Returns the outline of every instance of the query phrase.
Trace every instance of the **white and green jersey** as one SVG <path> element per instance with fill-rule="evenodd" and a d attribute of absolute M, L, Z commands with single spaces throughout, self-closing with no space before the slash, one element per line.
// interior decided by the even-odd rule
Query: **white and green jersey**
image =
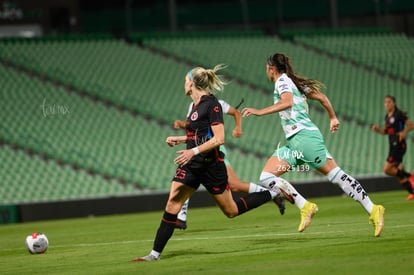
<path fill-rule="evenodd" d="M 282 94 L 286 92 L 293 94 L 293 106 L 279 112 L 279 115 L 281 119 L 281 123 L 287 139 L 292 136 L 298 132 L 304 129 L 312 131 L 319 130 L 315 124 L 311 120 L 308 113 L 308 109 L 306 101 L 306 96 L 300 92 L 292 80 L 284 73 L 277 79 L 275 83 L 274 98 L 274 103 L 277 103 L 280 99 Z"/>

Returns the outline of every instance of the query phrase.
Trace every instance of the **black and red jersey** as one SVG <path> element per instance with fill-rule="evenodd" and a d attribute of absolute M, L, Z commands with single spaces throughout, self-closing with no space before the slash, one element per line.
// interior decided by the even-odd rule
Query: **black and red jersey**
<path fill-rule="evenodd" d="M 200 102 L 196 105 L 194 105 L 188 116 L 186 121 L 187 149 L 191 149 L 204 143 L 211 139 L 214 135 L 211 129 L 211 126 L 219 124 L 223 124 L 223 114 L 221 105 L 214 95 L 206 95 L 201 97 Z M 222 160 L 223 156 L 218 147 L 213 150 L 201 153 L 193 157 L 188 165 L 194 166 L 198 166 L 197 163 L 200 164 L 211 162 L 215 160 Z"/>
<path fill-rule="evenodd" d="M 398 142 L 402 142 L 400 141 L 399 140 L 399 136 L 396 134 L 403 130 L 405 126 L 405 123 L 408 118 L 405 112 L 398 110 L 400 109 L 395 109 L 392 115 L 390 116 L 387 114 L 385 117 L 385 134 L 388 134 L 390 143 L 397 141 Z"/>

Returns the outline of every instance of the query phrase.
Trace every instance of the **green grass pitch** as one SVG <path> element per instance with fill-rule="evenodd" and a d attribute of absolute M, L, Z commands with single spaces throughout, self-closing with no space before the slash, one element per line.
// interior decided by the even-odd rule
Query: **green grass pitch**
<path fill-rule="evenodd" d="M 164 251 L 160 261 L 139 263 L 130 262 L 132 258 L 146 255 L 151 249 L 154 236 L 160 222 L 162 211 L 126 215 L 120 215 L 5 225 L 0 226 L 0 274 L 279 274 L 409 274 L 413 271 L 414 251 L 414 202 L 405 200 L 407 194 L 403 191 L 373 193 L 369 194 L 374 202 L 383 204 L 386 208 L 385 217 L 385 227 L 381 236 L 377 239 L 373 235 L 373 226 L 368 223 L 368 216 L 359 204 L 346 197 L 312 198 L 319 206 L 319 211 L 314 218 L 310 227 L 304 233 L 298 233 L 299 212 L 295 206 L 288 205 L 284 216 L 280 215 L 276 206 L 270 203 L 234 219 L 227 219 L 217 207 L 191 209 L 191 201 L 189 213 L 188 229 L 184 231 L 176 230 Z M 27 252 L 24 245 L 25 236 L 33 231 L 39 231 L 46 234 L 50 242 L 49 250 L 44 254 L 32 255 Z"/>

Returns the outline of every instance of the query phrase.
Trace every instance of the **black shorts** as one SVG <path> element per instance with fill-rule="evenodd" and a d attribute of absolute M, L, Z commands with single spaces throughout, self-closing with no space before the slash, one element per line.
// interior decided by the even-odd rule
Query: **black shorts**
<path fill-rule="evenodd" d="M 227 171 L 224 162 L 214 162 L 201 168 L 192 168 L 186 165 L 182 167 L 178 167 L 174 176 L 173 181 L 179 182 L 189 186 L 197 190 L 201 183 L 206 189 L 209 193 L 214 194 L 222 194 L 224 191 L 229 189 Z"/>
<path fill-rule="evenodd" d="M 406 151 L 406 145 L 405 141 L 403 142 L 399 142 L 395 141 L 391 143 L 390 142 L 390 146 L 389 153 L 386 161 L 396 166 L 398 166 L 403 161 L 403 157 Z"/>

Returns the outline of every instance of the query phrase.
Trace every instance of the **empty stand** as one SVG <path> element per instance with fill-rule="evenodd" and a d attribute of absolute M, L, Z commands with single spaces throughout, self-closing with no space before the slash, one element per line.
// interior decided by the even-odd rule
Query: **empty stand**
<path fill-rule="evenodd" d="M 0 201 L 8 203 L 93 197 L 134 194 L 148 189 L 167 190 L 175 169 L 173 161 L 176 149 L 165 145 L 165 138 L 170 135 L 182 135 L 183 131 L 176 131 L 170 128 L 174 119 L 184 119 L 190 99 L 183 94 L 184 76 L 194 66 L 211 67 L 222 62 L 229 65 L 224 72 L 229 81 L 224 93 L 217 95 L 234 106 L 244 97 L 244 106 L 263 108 L 273 103 L 273 84 L 268 81 L 265 74 L 265 60 L 273 52 L 283 52 L 291 57 L 295 69 L 302 74 L 323 81 L 327 86 L 326 91 L 342 121 L 340 132 L 329 134 L 329 118 L 317 103 L 310 101 L 310 113 L 313 120 L 320 127 L 329 150 L 343 169 L 357 176 L 381 175 L 388 148 L 386 137 L 375 134 L 368 128 L 371 123 L 383 123 L 383 98 L 386 93 L 395 95 L 401 108 L 409 111 L 413 101 L 412 85 L 387 77 L 366 69 L 364 59 L 349 63 L 274 37 L 249 37 L 225 37 L 144 39 L 144 48 L 111 39 L 19 40 L 0 44 L 0 61 L 11 66 L 0 65 L 0 117 L 0 138 L 8 145 L 1 147 L 3 174 L 7 180 L 0 183 L 6 191 Z M 231 163 L 240 178 L 247 181 L 256 181 L 266 160 L 278 146 L 286 145 L 278 114 L 243 119 L 243 137 L 239 139 L 231 137 L 232 117 L 226 116 L 226 140 Z M 283 176 L 295 182 L 302 182 L 324 178 L 314 172 L 302 172 L 294 171 Z M 32 186 L 38 186 L 46 195 L 29 198 L 23 197 L 24 190 L 33 190 Z M 407 154 L 406 163 L 412 163 L 413 157 Z M 12 150 L 13 145 L 19 150 Z"/>

